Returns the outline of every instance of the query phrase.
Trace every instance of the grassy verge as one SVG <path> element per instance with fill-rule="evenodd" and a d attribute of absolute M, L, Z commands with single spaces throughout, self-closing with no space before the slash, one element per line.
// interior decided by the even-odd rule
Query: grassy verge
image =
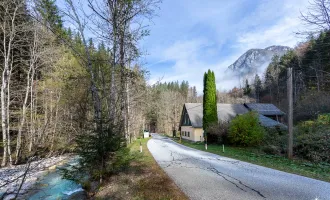
<path fill-rule="evenodd" d="M 256 148 L 249 148 L 233 147 L 225 146 L 225 153 L 222 152 L 222 146 L 209 144 L 207 152 L 208 152 L 235 159 L 259 165 L 279 170 L 308 177 L 325 181 L 330 183 L 330 164 L 326 163 L 319 163 L 317 164 L 309 162 L 305 160 L 293 159 L 295 160 L 290 160 L 282 156 L 276 155 L 270 155 L 263 153 L 260 149 Z M 205 151 L 204 143 L 193 143 L 186 141 L 182 141 L 182 144 L 186 146 L 200 150 Z M 174 141 L 179 141 L 176 137 Z"/>
<path fill-rule="evenodd" d="M 155 199 L 164 200 L 183 200 L 188 199 L 185 195 L 174 183 L 158 165 L 152 156 L 148 149 L 146 144 L 149 139 L 141 139 L 143 149 L 143 153 L 139 153 L 139 140 L 130 145 L 131 152 L 136 154 L 134 161 L 130 165 L 128 169 L 118 174 L 111 176 L 107 183 L 102 186 L 99 191 L 95 196 L 96 199 L 123 199 L 127 200 L 131 199 L 138 200 L 142 199 L 149 200 L 157 200 Z"/>

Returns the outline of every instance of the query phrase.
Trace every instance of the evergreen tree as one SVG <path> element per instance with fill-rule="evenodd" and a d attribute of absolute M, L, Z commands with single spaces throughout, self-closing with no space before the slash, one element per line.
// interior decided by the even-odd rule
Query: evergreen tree
<path fill-rule="evenodd" d="M 244 90 L 244 95 L 250 95 L 251 91 L 251 88 L 249 84 L 247 79 L 246 78 L 245 86 L 243 90 Z"/>
<path fill-rule="evenodd" d="M 56 0 L 37 0 L 36 6 L 37 10 L 41 16 L 44 24 L 45 25 L 50 28 L 51 28 L 54 33 L 58 36 L 62 36 L 66 35 L 63 27 L 63 23 L 61 15 L 59 14 L 59 10 L 56 4 Z"/>
<path fill-rule="evenodd" d="M 215 76 L 213 71 L 209 70 L 208 71 L 208 72 L 204 74 L 204 85 L 203 94 L 204 92 L 203 101 L 203 128 L 205 132 L 206 134 L 208 130 L 208 129 L 211 124 L 216 123 L 218 122 L 217 109 L 216 91 Z"/>
<path fill-rule="evenodd" d="M 261 89 L 262 84 L 260 78 L 258 74 L 256 74 L 254 82 L 254 84 L 256 99 L 257 103 L 259 103 L 260 99 L 260 92 L 262 88 Z"/>

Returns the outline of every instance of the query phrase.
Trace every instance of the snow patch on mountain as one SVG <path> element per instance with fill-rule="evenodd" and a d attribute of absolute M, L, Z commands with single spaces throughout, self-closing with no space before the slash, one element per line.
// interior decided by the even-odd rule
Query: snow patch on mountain
<path fill-rule="evenodd" d="M 279 46 L 273 45 L 275 46 L 271 46 L 264 49 L 251 49 L 249 50 L 241 56 L 232 64 L 228 67 L 227 73 L 237 77 L 240 79 L 240 83 L 246 79 L 251 79 L 257 74 L 261 77 L 263 77 L 263 75 L 271 60 L 274 55 L 282 56 L 288 51 L 292 48 L 284 46 Z"/>

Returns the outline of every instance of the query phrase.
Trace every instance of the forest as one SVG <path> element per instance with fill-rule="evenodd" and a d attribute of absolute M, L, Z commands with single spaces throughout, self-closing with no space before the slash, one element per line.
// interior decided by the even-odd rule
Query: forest
<path fill-rule="evenodd" d="M 32 1 L 18 0 L 0 1 L 1 71 L 1 166 L 14 165 L 29 162 L 33 159 L 47 157 L 70 152 L 78 153 L 82 158 L 83 168 L 96 176 L 101 182 L 107 162 L 112 162 L 115 152 L 123 148 L 141 135 L 146 123 L 147 104 L 147 93 L 157 90 L 147 85 L 148 72 L 139 64 L 138 59 L 142 54 L 136 43 L 149 32 L 141 26 L 148 19 L 152 18 L 158 7 L 158 1 L 148 0 L 130 2 L 126 1 L 115 1 L 102 7 L 91 0 L 87 2 L 92 11 L 93 24 L 86 22 L 87 17 L 76 1 L 66 0 L 64 8 L 59 8 L 54 0 L 36 0 Z M 97 38 L 90 38 L 90 31 L 97 29 L 99 34 Z"/>
<path fill-rule="evenodd" d="M 0 12 L 5 14 L 0 16 L 1 56 L 1 143 L 1 166 L 12 166 L 31 162 L 33 159 L 46 158 L 67 153 L 74 153 L 81 156 L 81 166 L 78 170 L 85 170 L 101 182 L 104 176 L 115 169 L 107 169 L 116 163 L 116 152 L 125 152 L 126 146 L 142 136 L 144 130 L 170 133 L 178 128 L 183 103 L 200 101 L 195 87 L 189 86 L 188 81 L 158 82 L 152 85 L 148 84 L 149 73 L 138 60 L 144 54 L 138 47 L 138 42 L 149 33 L 144 27 L 159 8 L 159 0 L 115 1 L 102 7 L 102 3 L 89 0 L 87 4 L 93 13 L 87 17 L 79 3 L 71 0 L 65 0 L 65 6 L 59 8 L 55 0 L 35 0 L 31 1 L 19 0 L 0 1 Z M 92 31 L 97 31 L 97 37 L 90 37 Z"/>
<path fill-rule="evenodd" d="M 153 84 L 149 84 L 150 74 L 140 59 L 145 55 L 138 42 L 149 35 L 148 25 L 159 9 L 161 0 L 112 0 L 104 1 L 86 0 L 83 7 L 81 2 L 73 0 L 63 0 L 64 5 L 59 7 L 55 0 L 0 0 L 0 26 L 1 120 L 0 149 L 1 167 L 6 167 L 29 163 L 42 158 L 72 153 L 80 157 L 80 164 L 74 172 L 86 172 L 101 183 L 109 175 L 128 163 L 128 145 L 142 137 L 144 131 L 171 134 L 178 133 L 183 103 L 202 103 L 205 98 L 186 80 L 166 82 L 160 80 Z M 251 102 L 272 103 L 288 114 L 287 82 L 288 78 L 287 69 L 293 68 L 293 112 L 295 128 L 295 154 L 313 161 L 329 162 L 330 88 L 330 27 L 329 16 L 322 6 L 314 3 L 314 8 L 320 15 L 302 15 L 302 20 L 308 24 L 316 26 L 316 30 L 300 33 L 308 38 L 281 57 L 275 55 L 261 78 L 258 74 L 250 84 L 246 79 L 243 89 L 235 87 L 228 92 L 216 91 L 215 76 L 218 72 L 212 72 L 208 81 L 213 85 L 209 89 L 213 93 L 206 99 L 211 99 L 213 104 L 220 103 L 246 103 Z M 278 137 L 265 139 L 275 142 L 267 146 L 281 146 L 281 150 L 276 149 L 277 153 L 283 154 L 285 134 L 275 131 Z M 208 117 L 218 124 L 216 113 Z M 274 137 L 270 133 L 264 137 Z M 217 110 L 210 106 L 209 110 Z"/>
<path fill-rule="evenodd" d="M 243 93 L 255 99 L 255 101 L 262 103 L 273 103 L 287 113 L 288 108 L 287 91 L 287 83 L 288 77 L 287 70 L 289 67 L 293 68 L 293 92 L 294 114 L 294 119 L 295 123 L 303 121 L 316 119 L 320 113 L 330 113 L 330 93 L 329 89 L 330 77 L 330 67 L 329 63 L 330 55 L 328 52 L 329 46 L 330 33 L 325 30 L 318 34 L 310 36 L 306 42 L 299 43 L 295 48 L 291 50 L 281 57 L 275 55 L 266 70 L 262 79 L 257 74 L 251 86 L 247 80 L 245 86 L 241 91 L 241 97 Z"/>

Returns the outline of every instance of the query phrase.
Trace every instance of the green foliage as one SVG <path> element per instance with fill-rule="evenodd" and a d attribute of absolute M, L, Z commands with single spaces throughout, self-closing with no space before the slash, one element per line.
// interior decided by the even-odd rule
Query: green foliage
<path fill-rule="evenodd" d="M 328 123 L 328 115 L 322 115 L 313 123 L 303 123 L 298 126 L 296 130 L 296 134 L 297 136 L 296 141 L 294 147 L 294 153 L 298 156 L 305 159 L 315 162 L 326 162 L 330 163 L 330 127 L 326 124 L 322 124 L 324 123 Z"/>
<path fill-rule="evenodd" d="M 243 115 L 240 115 L 236 117 L 231 121 L 229 129 L 229 133 L 228 137 L 230 142 L 233 144 L 241 146 L 255 146 L 261 143 L 264 137 L 264 133 L 265 131 L 263 127 L 259 124 L 258 116 L 257 113 L 251 112 L 250 112 Z"/>
<path fill-rule="evenodd" d="M 319 124 L 326 125 L 330 125 L 330 113 L 326 113 L 328 114 L 321 114 L 318 116 L 317 123 Z"/>
<path fill-rule="evenodd" d="M 108 172 L 115 173 L 122 171 L 128 168 L 130 163 L 138 156 L 137 153 L 138 152 L 131 152 L 129 148 L 127 147 L 125 147 L 118 150 L 115 155 L 111 160 L 107 162 L 106 167 Z"/>
<path fill-rule="evenodd" d="M 207 132 L 210 125 L 210 124 L 214 123 L 218 123 L 217 106 L 216 91 L 215 76 L 213 71 L 209 70 L 208 71 L 208 72 L 204 74 L 204 78 L 203 101 L 203 129 Z"/>
<path fill-rule="evenodd" d="M 209 133 L 208 140 L 209 143 L 223 144 L 227 144 L 228 141 L 227 140 L 229 129 L 229 122 L 220 120 L 218 123 L 214 123 L 210 124 L 209 128 L 208 129 Z"/>
<path fill-rule="evenodd" d="M 281 129 L 276 127 L 271 127 L 273 128 L 269 128 L 265 129 L 265 133 L 261 148 L 262 150 L 263 151 L 268 154 L 285 154 L 287 150 L 287 134 L 286 130 Z"/>
<path fill-rule="evenodd" d="M 126 146 L 125 140 L 122 135 L 123 134 L 115 133 L 118 131 L 114 128 L 110 127 L 103 130 L 98 130 L 102 132 L 90 131 L 78 136 L 76 141 L 77 143 L 77 147 L 76 151 L 80 157 L 80 165 L 78 169 L 80 171 L 84 171 L 89 172 L 92 178 L 96 179 L 99 178 L 101 179 L 103 176 L 112 172 L 112 170 L 117 170 L 123 156 L 127 152 L 124 147 Z M 112 162 L 112 165 L 108 164 Z M 106 167 L 110 165 L 112 167 Z"/>
<path fill-rule="evenodd" d="M 222 147 L 218 145 L 214 144 L 209 144 L 207 150 L 205 150 L 204 144 L 199 142 L 193 143 L 187 141 L 183 141 L 182 144 L 186 146 L 200 150 L 209 152 L 217 154 L 223 156 L 263 166 L 283 171 L 317 179 L 325 181 L 330 182 L 330 163 L 323 162 L 319 163 L 311 163 L 304 160 L 294 159 L 289 159 L 285 156 L 264 154 L 266 153 L 260 151 L 260 148 L 248 147 L 236 147 L 225 145 L 225 152 L 222 151 Z M 272 131 L 276 131 L 275 129 Z"/>
<path fill-rule="evenodd" d="M 257 75 L 256 73 L 254 82 L 255 94 L 257 102 L 261 101 L 260 100 L 260 94 L 262 87 L 262 83 L 260 78 L 258 74 Z"/>
<path fill-rule="evenodd" d="M 325 92 L 319 91 L 321 92 L 315 91 L 311 91 L 307 94 L 304 94 L 299 100 L 296 105 L 296 107 L 294 111 L 294 120 L 300 122 L 298 121 L 303 121 L 312 120 L 316 119 L 320 113 L 326 113 L 330 112 L 330 94 L 329 92 Z"/>
<path fill-rule="evenodd" d="M 37 0 L 36 3 L 37 4 L 36 6 L 37 10 L 40 14 L 43 20 L 43 22 L 46 26 L 51 28 L 56 34 L 63 33 L 63 22 L 61 18 L 60 12 L 56 4 L 56 0 Z"/>
<path fill-rule="evenodd" d="M 326 162 L 330 162 L 330 137 L 329 114 L 321 114 L 317 119 L 313 121 L 311 120 L 302 122 L 294 128 L 294 136 L 293 140 L 294 146 L 294 155 L 299 158 L 318 163 Z M 271 128 L 266 130 L 265 138 L 264 139 L 262 149 L 265 153 L 270 154 L 285 154 L 287 150 L 287 144 L 288 140 L 287 136 L 287 132 L 279 129 Z"/>
<path fill-rule="evenodd" d="M 330 67 L 330 56 L 329 52 L 330 44 L 330 32 L 326 30 L 315 37 L 311 37 L 307 42 L 299 44 L 295 49 L 289 51 L 280 58 L 274 57 L 268 67 L 265 74 L 265 86 L 260 93 L 262 101 L 266 103 L 275 103 L 286 112 L 285 107 L 287 103 L 287 68 L 293 68 L 293 80 L 294 102 L 295 106 L 294 113 L 294 121 L 297 122 L 304 120 L 316 119 L 319 113 L 330 112 L 330 97 L 329 93 L 330 83 L 329 79 Z"/>
<path fill-rule="evenodd" d="M 251 93 L 251 88 L 249 84 L 247 78 L 246 80 L 245 87 L 243 88 L 244 92 L 244 95 L 250 95 Z"/>

